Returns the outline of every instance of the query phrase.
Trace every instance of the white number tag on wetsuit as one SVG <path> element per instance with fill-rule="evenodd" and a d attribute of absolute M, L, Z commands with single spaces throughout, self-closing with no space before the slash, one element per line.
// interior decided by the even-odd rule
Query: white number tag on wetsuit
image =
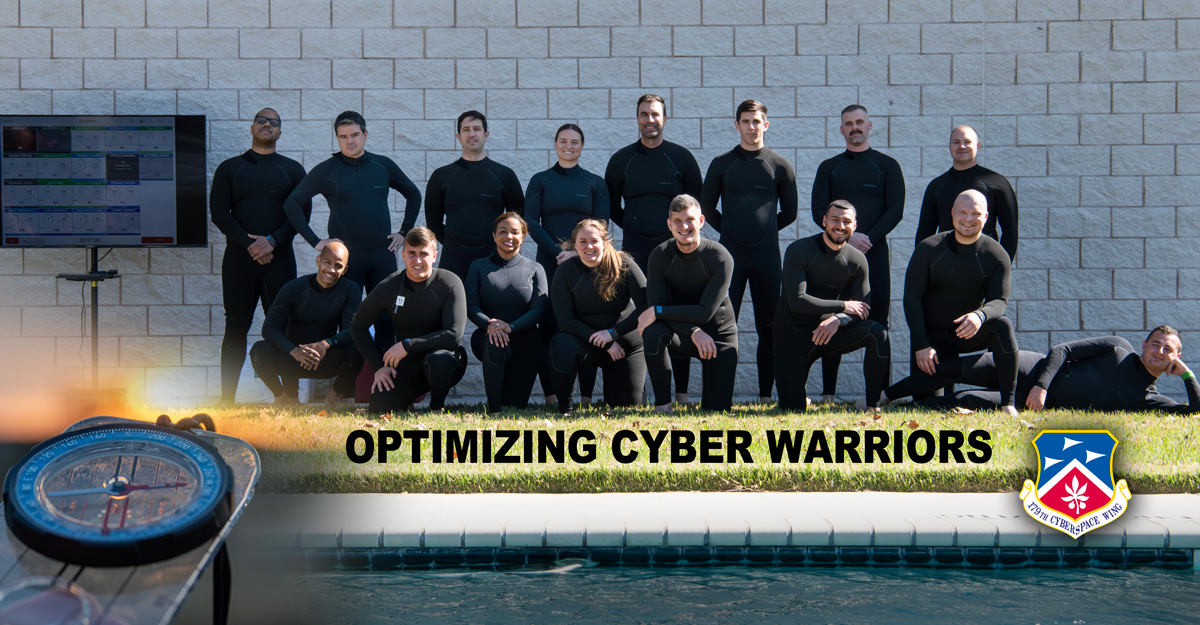
<path fill-rule="evenodd" d="M 393 312 L 398 312 L 398 309 L 404 305 L 405 298 L 402 296 L 397 296 L 395 306 L 395 311 Z"/>

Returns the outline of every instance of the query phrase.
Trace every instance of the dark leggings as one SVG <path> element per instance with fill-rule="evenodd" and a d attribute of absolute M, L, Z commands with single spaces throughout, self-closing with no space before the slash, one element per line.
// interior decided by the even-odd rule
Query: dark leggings
<path fill-rule="evenodd" d="M 404 359 L 395 367 L 396 373 L 393 389 L 374 391 L 370 397 L 369 412 L 376 414 L 404 410 L 419 396 L 426 393 L 431 395 L 430 409 L 439 409 L 444 407 L 445 399 L 454 385 L 460 381 L 465 373 L 467 362 L 465 349 L 460 346 L 454 350 L 437 350 L 423 354 L 410 355 Z"/>
<path fill-rule="evenodd" d="M 636 264 L 648 276 L 648 259 L 653 249 L 672 237 L 668 232 L 664 237 L 652 238 L 646 238 L 623 231 L 622 250 L 632 255 Z M 670 360 L 676 392 L 681 393 L 688 393 L 690 378 L 690 358 L 682 353 L 675 353 L 670 355 Z"/>
<path fill-rule="evenodd" d="M 624 358 L 613 361 L 606 348 L 597 347 L 574 335 L 560 331 L 551 341 L 551 351 L 553 364 L 554 388 L 561 392 L 557 394 L 560 412 L 567 413 L 572 411 L 573 393 L 560 390 L 573 388 L 577 374 L 586 368 L 599 368 L 604 370 L 603 382 L 604 403 L 609 406 L 637 406 L 643 402 L 647 367 L 641 344 L 633 345 Z"/>
<path fill-rule="evenodd" d="M 398 270 L 397 255 L 386 248 L 360 248 L 350 249 L 350 258 L 344 278 L 351 280 L 370 293 L 380 282 Z M 390 315 L 382 314 L 374 322 L 374 341 L 381 353 L 392 347 L 395 343 L 393 325 Z"/>
<path fill-rule="evenodd" d="M 932 376 L 920 370 L 916 364 L 916 353 L 910 355 L 910 376 L 885 390 L 890 401 L 914 395 L 925 394 L 954 382 L 965 371 L 959 354 L 987 349 L 993 355 L 995 376 L 992 386 L 1000 390 L 1002 405 L 1015 405 L 1019 363 L 1014 327 L 1010 319 L 1002 316 L 984 323 L 978 332 L 969 339 L 961 339 L 955 336 L 954 329 L 927 329 L 927 336 L 939 361 Z"/>
<path fill-rule="evenodd" d="M 699 352 L 690 337 L 682 339 L 663 322 L 653 322 L 643 333 L 644 351 L 655 398 L 656 405 L 666 405 L 672 403 L 671 390 L 671 373 L 673 364 L 667 355 L 676 353 L 699 359 Z M 701 408 L 705 410 L 724 411 L 731 409 L 738 357 L 737 333 L 733 330 L 730 334 L 711 336 L 716 344 L 716 358 L 700 360 L 702 367 L 702 395 Z"/>
<path fill-rule="evenodd" d="M 541 338 L 542 355 L 539 360 L 538 373 L 541 383 L 542 391 L 544 396 L 555 395 L 557 387 L 552 369 L 551 343 L 555 335 L 559 333 L 559 327 L 553 311 L 548 308 L 544 311 L 539 324 L 539 331 Z M 591 397 L 594 391 L 598 368 L 594 366 L 586 366 L 580 369 L 578 376 L 581 397 Z M 556 250 L 553 255 L 547 255 L 539 250 L 537 261 L 544 269 L 548 284 L 553 284 L 553 278 L 558 266 Z M 573 395 L 573 385 L 569 394 Z"/>
<path fill-rule="evenodd" d="M 778 377 L 778 409 L 802 412 L 806 410 L 806 385 L 812 364 L 818 359 L 834 354 L 843 354 L 864 348 L 863 368 L 868 406 L 876 407 L 881 392 L 887 384 L 890 370 L 890 343 L 886 328 L 877 322 L 866 320 L 857 320 L 839 328 L 825 345 L 814 345 L 811 336 L 817 325 L 794 326 L 788 323 L 781 305 L 775 319 L 775 364 Z"/>
<path fill-rule="evenodd" d="M 867 302 L 871 309 L 867 319 L 883 325 L 885 330 L 889 328 L 888 321 L 891 302 L 891 283 L 889 250 L 885 239 L 873 244 L 865 255 L 868 262 L 868 277 L 870 288 L 870 301 Z M 822 359 L 822 376 L 823 386 L 822 395 L 836 395 L 838 373 L 841 362 L 841 354 L 827 356 Z"/>
<path fill-rule="evenodd" d="M 995 359 L 991 353 L 982 353 L 953 359 L 953 363 L 947 363 L 946 372 L 950 379 L 939 379 L 941 384 L 947 381 L 985 388 L 964 390 L 954 394 L 941 397 L 931 397 L 917 402 L 921 407 L 943 410 L 955 407 L 960 407 L 976 410 L 995 409 L 1003 405 Z M 1016 405 L 1023 406 L 1031 389 L 1037 380 L 1033 374 L 1045 356 L 1039 353 L 1030 351 L 1018 351 L 1018 373 L 1016 397 Z M 943 374 L 943 367 L 939 365 L 937 372 Z"/>
<path fill-rule="evenodd" d="M 774 316 L 780 296 L 782 278 L 781 259 L 777 240 L 770 240 L 768 245 L 744 247 L 731 240 L 728 244 L 723 237 L 722 242 L 734 259 L 734 269 L 729 294 L 736 316 L 740 319 L 740 309 L 748 281 L 753 303 L 755 329 L 757 333 L 757 349 L 756 358 L 759 389 L 758 397 L 770 397 L 775 381 L 775 368 L 773 332 Z"/>
<path fill-rule="evenodd" d="M 294 252 L 290 244 L 281 246 L 275 250 L 273 260 L 266 265 L 261 265 L 252 259 L 245 248 L 235 245 L 227 245 L 222 262 L 222 293 L 226 320 L 221 352 L 221 374 L 222 400 L 232 402 L 235 397 L 240 375 L 247 353 L 247 336 L 252 325 L 255 308 L 261 301 L 264 312 L 269 309 L 280 289 L 297 276 Z"/>
<path fill-rule="evenodd" d="M 325 379 L 336 378 L 332 389 L 344 397 L 353 397 L 355 393 L 355 381 L 364 361 L 354 344 L 343 347 L 330 347 L 314 371 L 305 369 L 289 354 L 282 351 L 267 341 L 257 341 L 250 351 L 250 360 L 257 375 L 276 397 L 284 394 L 293 398 L 298 397 L 298 379 Z"/>
<path fill-rule="evenodd" d="M 508 334 L 509 344 L 503 347 L 497 347 L 489 342 L 486 330 L 478 329 L 471 335 L 470 343 L 473 354 L 481 362 L 487 399 L 487 412 L 499 412 L 503 407 L 526 408 L 537 374 L 537 363 L 540 351 L 540 336 L 536 329 L 531 328 L 522 332 Z"/>

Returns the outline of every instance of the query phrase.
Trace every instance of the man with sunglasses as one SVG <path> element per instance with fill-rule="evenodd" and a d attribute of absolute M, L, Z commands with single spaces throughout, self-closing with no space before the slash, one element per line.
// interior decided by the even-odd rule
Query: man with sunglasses
<path fill-rule="evenodd" d="M 291 243 L 296 232 L 284 210 L 284 202 L 305 176 L 305 170 L 301 164 L 276 152 L 276 144 L 281 134 L 281 118 L 274 109 L 264 108 L 257 113 L 250 128 L 252 143 L 249 151 L 220 163 L 214 175 L 209 200 L 212 221 L 226 237 L 226 246 L 222 262 L 222 291 L 226 320 L 221 353 L 221 403 L 232 403 L 235 397 L 240 373 L 246 358 L 247 335 L 252 325 L 255 306 L 260 302 L 265 312 L 269 309 L 281 288 L 297 276 L 296 262 Z M 297 204 L 297 210 L 306 222 L 311 212 L 311 203 Z"/>

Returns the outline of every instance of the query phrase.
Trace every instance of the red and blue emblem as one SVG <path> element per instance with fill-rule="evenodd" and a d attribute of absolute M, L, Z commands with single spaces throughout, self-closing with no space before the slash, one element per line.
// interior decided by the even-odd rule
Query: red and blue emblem
<path fill-rule="evenodd" d="M 1131 495 L 1125 480 L 1113 481 L 1113 454 L 1118 444 L 1118 439 L 1107 430 L 1051 430 L 1041 432 L 1032 442 L 1038 453 L 1038 478 L 1037 485 L 1026 479 L 1021 495 L 1025 510 L 1033 519 L 1077 538 L 1086 532 L 1112 522 L 1126 510 Z"/>

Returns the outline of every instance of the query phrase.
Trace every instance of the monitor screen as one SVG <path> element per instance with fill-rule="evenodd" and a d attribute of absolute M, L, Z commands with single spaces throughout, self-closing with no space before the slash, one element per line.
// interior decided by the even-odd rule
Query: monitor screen
<path fill-rule="evenodd" d="M 207 246 L 205 116 L 0 116 L 3 155 L 0 159 L 0 192 L 4 247 L 78 247 Z"/>

